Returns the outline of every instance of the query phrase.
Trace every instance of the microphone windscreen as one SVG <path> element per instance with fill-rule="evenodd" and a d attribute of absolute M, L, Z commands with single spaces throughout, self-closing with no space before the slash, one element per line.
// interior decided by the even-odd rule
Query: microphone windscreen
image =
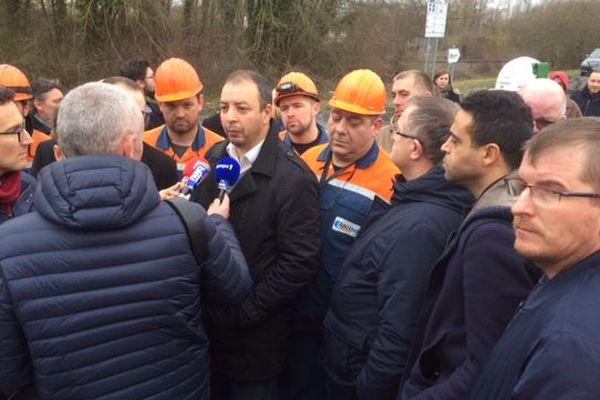
<path fill-rule="evenodd" d="M 199 160 L 196 158 L 189 160 L 185 163 L 184 171 L 183 169 L 183 175 L 184 179 L 185 179 L 189 178 L 192 174 L 196 165 L 196 164 Z"/>
<path fill-rule="evenodd" d="M 223 182 L 229 187 L 233 186 L 238 181 L 240 174 L 240 164 L 234 159 L 230 157 L 226 157 L 219 161 L 215 168 L 215 178 L 219 183 Z"/>
<path fill-rule="evenodd" d="M 194 164 L 192 172 L 186 181 L 186 187 L 190 190 L 192 190 L 207 177 L 210 171 L 210 166 L 208 162 L 202 158 L 198 158 Z"/>

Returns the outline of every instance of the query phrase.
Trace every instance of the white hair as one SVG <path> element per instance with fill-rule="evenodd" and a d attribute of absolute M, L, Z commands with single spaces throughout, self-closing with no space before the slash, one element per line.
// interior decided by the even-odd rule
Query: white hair
<path fill-rule="evenodd" d="M 98 82 L 92 82 L 79 86 L 68 93 L 62 101 L 58 116 L 57 129 L 59 136 L 58 143 L 66 157 L 85 155 L 118 154 L 122 138 L 127 135 L 142 135 L 144 124 L 143 117 L 133 99 L 122 90 L 109 84 Z"/>
<path fill-rule="evenodd" d="M 567 97 L 562 87 L 556 82 L 550 79 L 540 78 L 527 82 L 518 92 L 527 103 L 527 99 L 534 97 L 540 99 L 544 99 L 544 102 L 555 104 L 560 103 L 560 115 L 563 119 L 566 115 Z"/>

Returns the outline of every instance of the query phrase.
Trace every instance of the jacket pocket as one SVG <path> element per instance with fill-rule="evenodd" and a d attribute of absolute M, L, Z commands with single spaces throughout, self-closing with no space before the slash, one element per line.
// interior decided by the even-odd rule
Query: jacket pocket
<path fill-rule="evenodd" d="M 440 377 L 440 359 L 439 350 L 445 339 L 446 339 L 447 333 L 445 333 L 435 341 L 422 353 L 418 361 L 420 370 L 423 378 L 430 384 L 432 384 Z"/>
<path fill-rule="evenodd" d="M 328 373 L 333 379 L 339 383 L 347 385 L 354 385 L 357 377 L 365 363 L 367 358 L 367 353 L 364 349 L 367 335 L 362 333 L 352 334 L 350 338 L 340 335 L 331 329 L 326 327 L 324 331 L 324 349 L 323 356 L 325 367 Z"/>

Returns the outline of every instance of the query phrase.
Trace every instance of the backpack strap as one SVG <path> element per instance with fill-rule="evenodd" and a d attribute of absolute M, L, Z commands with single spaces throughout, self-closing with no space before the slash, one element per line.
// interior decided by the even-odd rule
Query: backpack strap
<path fill-rule="evenodd" d="M 166 201 L 175 211 L 183 222 L 191 245 L 191 249 L 198 265 L 201 268 L 208 258 L 208 250 L 206 236 L 202 224 L 202 220 L 198 213 L 198 208 L 196 207 L 186 199 L 178 198 L 173 198 Z M 207 216 L 204 213 L 204 218 Z"/>

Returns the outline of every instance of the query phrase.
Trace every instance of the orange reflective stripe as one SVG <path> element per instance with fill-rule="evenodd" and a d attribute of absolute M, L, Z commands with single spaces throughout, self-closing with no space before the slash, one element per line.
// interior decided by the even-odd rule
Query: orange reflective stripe
<path fill-rule="evenodd" d="M 353 167 L 349 168 L 336 177 L 335 181 L 339 181 L 351 183 L 356 187 L 362 187 L 374 193 L 387 200 L 391 199 L 393 192 L 393 181 L 395 176 L 401 172 L 393 163 L 387 154 L 380 150 L 377 159 L 372 165 L 365 169 Z M 319 179 L 324 169 L 325 162 L 318 159 L 320 154 L 327 148 L 328 144 L 316 146 L 303 154 L 302 159 Z M 331 167 L 328 175 L 330 176 L 334 173 Z"/>
<path fill-rule="evenodd" d="M 31 134 L 33 142 L 29 146 L 28 151 L 26 157 L 27 163 L 31 163 L 35 157 L 38 148 L 40 144 L 51 139 L 51 137 L 40 131 L 34 129 Z"/>
<path fill-rule="evenodd" d="M 202 148 L 197 151 L 192 150 L 191 146 L 187 148 L 185 153 L 180 157 L 176 154 L 172 148 L 163 149 L 156 146 L 157 141 L 165 125 L 161 126 L 145 132 L 143 136 L 144 142 L 159 150 L 173 159 L 179 164 L 185 165 L 189 160 L 193 160 L 199 157 L 205 158 L 207 151 L 214 145 L 224 140 L 223 137 L 208 129 L 203 128 L 205 144 Z"/>

